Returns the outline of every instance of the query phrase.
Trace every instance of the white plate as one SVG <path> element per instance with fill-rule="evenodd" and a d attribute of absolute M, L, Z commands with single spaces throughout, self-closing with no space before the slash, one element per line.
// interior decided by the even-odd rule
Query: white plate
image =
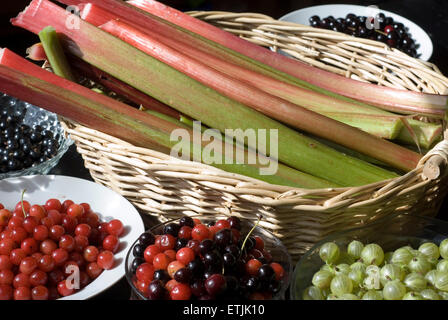
<path fill-rule="evenodd" d="M 119 219 L 125 227 L 124 235 L 120 239 L 120 246 L 115 256 L 115 265 L 112 269 L 103 271 L 100 276 L 83 289 L 72 295 L 60 299 L 63 300 L 82 300 L 90 298 L 100 293 L 113 285 L 125 275 L 125 260 L 127 252 L 135 240 L 145 231 L 143 222 L 138 212 L 132 204 L 119 194 L 101 185 L 85 180 L 77 178 L 62 176 L 48 175 L 46 176 L 30 176 L 15 178 L 11 178 L 0 180 L 0 202 L 8 209 L 13 209 L 20 199 L 22 191 L 26 189 L 24 199 L 32 204 L 45 204 L 46 200 L 52 198 L 56 198 L 62 201 L 69 199 L 77 203 L 81 203 L 85 202 L 90 204 L 93 211 L 98 214 L 101 220 L 106 222 L 115 219 Z"/>
<path fill-rule="evenodd" d="M 342 5 L 324 5 L 314 6 L 294 11 L 283 16 L 278 20 L 291 22 L 305 25 L 309 25 L 309 18 L 314 15 L 318 15 L 322 19 L 331 15 L 336 18 L 345 18 L 348 13 L 352 13 L 359 16 L 373 17 L 380 12 L 394 19 L 394 21 L 403 23 L 405 27 L 409 28 L 409 32 L 416 43 L 420 45 L 416 52 L 420 55 L 419 59 L 428 61 L 432 54 L 433 50 L 433 44 L 428 34 L 423 29 L 413 22 L 401 16 L 385 10 L 377 9 L 370 7 L 354 5 Z"/>

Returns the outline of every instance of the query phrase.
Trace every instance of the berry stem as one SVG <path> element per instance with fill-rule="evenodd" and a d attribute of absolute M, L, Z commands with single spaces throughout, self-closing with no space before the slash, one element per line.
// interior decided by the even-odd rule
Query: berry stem
<path fill-rule="evenodd" d="M 24 209 L 24 202 L 23 202 L 25 191 L 26 193 L 26 189 L 25 188 L 22 192 L 21 199 L 21 203 L 22 211 L 24 215 L 24 218 L 28 217 L 27 216 L 26 211 Z"/>
<path fill-rule="evenodd" d="M 258 214 L 258 219 L 257 221 L 248 233 L 245 238 L 241 247 L 240 252 L 240 257 L 242 256 L 243 250 L 248 239 L 255 229 L 259 224 L 262 218 L 262 216 Z"/>

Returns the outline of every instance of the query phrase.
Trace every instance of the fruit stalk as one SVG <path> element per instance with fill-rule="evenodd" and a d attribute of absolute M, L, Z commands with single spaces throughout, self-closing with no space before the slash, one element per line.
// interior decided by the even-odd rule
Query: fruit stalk
<path fill-rule="evenodd" d="M 54 28 L 50 26 L 47 26 L 38 33 L 40 40 L 45 52 L 45 54 L 50 64 L 52 69 L 55 74 L 72 81 L 76 81 L 73 75 L 70 67 L 68 63 L 58 37 Z"/>
<path fill-rule="evenodd" d="M 360 130 L 311 111 L 269 94 L 248 84 L 226 75 L 167 46 L 135 28 L 118 21 L 111 21 L 100 27 L 104 30 L 141 50 L 146 53 L 207 86 L 268 116 L 297 128 L 337 143 L 380 160 L 402 170 L 412 170 L 416 165 L 420 156 L 414 152 L 389 142 L 373 136 Z M 308 97 L 303 97 L 303 102 L 307 104 Z"/>
<path fill-rule="evenodd" d="M 308 65 L 298 60 L 289 58 L 247 41 L 209 24 L 156 1 L 150 0 L 133 0 L 129 3 L 145 11 L 193 32 L 253 59 L 300 79 L 303 85 L 311 89 L 321 88 L 338 94 L 369 103 L 394 112 L 409 114 L 418 114 L 442 118 L 447 118 L 448 102 L 448 96 L 414 92 L 383 87 L 351 79 L 317 68 Z"/>
<path fill-rule="evenodd" d="M 49 23 L 63 36 L 62 41 L 65 50 L 145 93 L 191 117 L 200 120 L 210 127 L 223 131 L 227 129 L 253 130 L 262 153 L 271 151 L 278 146 L 279 160 L 288 166 L 343 186 L 362 185 L 398 176 L 396 174 L 342 154 L 300 134 L 281 124 L 242 104 L 227 98 L 172 68 L 86 22 L 80 20 L 78 29 L 74 30 L 66 26 L 66 19 L 71 16 L 65 10 L 46 0 L 34 1 L 18 17 L 12 20 L 13 24 L 24 28 L 32 32 L 38 32 Z M 258 138 L 259 129 L 274 130 L 278 133 L 278 145 Z M 244 137 L 238 140 L 243 141 Z"/>
<path fill-rule="evenodd" d="M 122 139 L 137 146 L 148 147 L 167 153 L 179 142 L 171 140 L 171 133 L 177 129 L 187 130 L 186 128 L 136 109 L 70 81 L 59 77 L 25 60 L 7 49 L 0 49 L 0 90 L 10 95 L 31 103 L 42 106 L 50 111 L 87 126 Z M 277 174 L 264 176 L 259 173 L 260 164 L 238 164 L 234 161 L 229 164 L 224 161 L 210 164 L 227 171 L 241 174 L 271 183 L 296 187 L 315 188 L 333 187 L 337 185 L 284 166 L 280 166 Z M 189 141 L 180 141 L 189 146 L 189 150 L 194 150 L 193 142 Z M 205 153 L 198 160 L 209 161 L 214 158 L 207 158 L 209 154 Z"/>

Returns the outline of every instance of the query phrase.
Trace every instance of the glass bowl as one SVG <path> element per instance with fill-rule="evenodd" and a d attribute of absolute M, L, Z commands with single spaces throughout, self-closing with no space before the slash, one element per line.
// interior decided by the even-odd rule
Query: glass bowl
<path fill-rule="evenodd" d="M 290 297 L 294 300 L 303 300 L 302 296 L 305 289 L 312 285 L 311 283 L 313 276 L 321 267 L 324 263 L 319 256 L 319 249 L 325 242 L 334 242 L 341 248 L 346 247 L 351 241 L 356 240 L 360 241 L 364 244 L 371 243 L 375 243 L 381 246 L 385 252 L 392 251 L 404 246 L 410 246 L 416 250 L 422 243 L 430 241 L 438 245 L 442 241 L 448 237 L 448 223 L 442 220 L 426 217 L 405 214 L 401 214 L 394 217 L 384 219 L 366 226 L 352 229 L 331 235 L 316 244 L 307 252 L 302 257 L 298 262 L 295 267 L 291 282 L 290 291 Z"/>
<path fill-rule="evenodd" d="M 251 232 L 251 236 L 259 236 L 264 240 L 265 248 L 272 256 L 272 261 L 281 264 L 285 272 L 285 273 L 280 290 L 272 298 L 272 300 L 284 300 L 289 286 L 292 270 L 292 263 L 291 258 L 286 248 L 279 239 L 269 232 L 258 226 Z M 127 254 L 125 264 L 127 280 L 132 289 L 131 299 L 142 300 L 147 300 L 137 288 L 134 284 L 135 275 L 131 271 L 131 265 L 135 257 L 134 254 L 134 248 L 138 241 L 137 239 L 133 244 Z M 166 224 L 178 222 L 180 218 L 178 219 L 173 219 L 150 228 L 147 232 L 152 232 L 154 235 L 161 234 Z M 215 222 L 220 219 L 226 219 L 229 217 L 223 216 L 216 216 L 212 217 L 200 216 L 191 216 L 192 218 L 200 220 L 202 224 L 207 224 L 211 222 Z M 246 220 L 241 219 L 241 239 L 244 239 L 248 232 L 253 228 L 254 224 Z"/>
<path fill-rule="evenodd" d="M 21 170 L 8 172 L 0 172 L 0 179 L 23 176 L 34 175 L 45 175 L 49 173 L 51 169 L 55 167 L 63 156 L 67 151 L 73 142 L 70 138 L 65 138 L 64 130 L 61 125 L 56 114 L 47 111 L 38 107 L 9 96 L 5 94 L 0 93 L 0 110 L 7 109 L 22 112 L 26 112 L 22 123 L 31 127 L 38 125 L 42 127 L 43 131 L 51 131 L 59 144 L 58 152 L 51 158 L 43 162 Z"/>

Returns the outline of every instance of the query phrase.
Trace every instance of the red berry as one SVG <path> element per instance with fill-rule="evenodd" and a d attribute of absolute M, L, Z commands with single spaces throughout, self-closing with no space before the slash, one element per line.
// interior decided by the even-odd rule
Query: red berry
<path fill-rule="evenodd" d="M 182 226 L 179 231 L 178 234 L 178 238 L 187 239 L 191 239 L 191 236 L 192 228 L 188 226 Z"/>
<path fill-rule="evenodd" d="M 46 285 L 48 278 L 47 273 L 40 270 L 34 270 L 29 276 L 29 281 L 31 285 L 32 286 Z"/>
<path fill-rule="evenodd" d="M 29 215 L 34 217 L 39 221 L 45 217 L 46 217 L 46 211 L 43 206 L 38 205 L 34 205 L 30 208 L 29 213 Z"/>
<path fill-rule="evenodd" d="M 8 227 L 11 231 L 12 230 L 18 227 L 22 227 L 23 226 L 24 218 L 22 217 L 14 217 L 14 216 L 9 220 Z"/>
<path fill-rule="evenodd" d="M 255 259 L 251 259 L 246 263 L 245 268 L 247 273 L 252 276 L 256 276 L 260 267 L 262 266 L 262 264 L 259 260 Z"/>
<path fill-rule="evenodd" d="M 69 256 L 68 252 L 65 249 L 59 248 L 55 250 L 54 250 L 52 254 L 52 257 L 54 261 L 56 266 L 61 266 L 68 260 Z"/>
<path fill-rule="evenodd" d="M 154 258 L 157 254 L 161 252 L 161 249 L 156 245 L 150 245 L 145 249 L 144 254 L 144 258 L 146 262 L 151 263 L 152 263 Z"/>
<path fill-rule="evenodd" d="M 210 231 L 206 225 L 202 224 L 197 224 L 192 230 L 192 239 L 196 240 L 201 241 L 205 239 L 210 239 L 211 237 Z"/>
<path fill-rule="evenodd" d="M 273 262 L 269 264 L 275 272 L 275 277 L 277 281 L 281 280 L 284 277 L 285 273 L 284 269 L 279 263 Z"/>
<path fill-rule="evenodd" d="M 82 235 L 88 237 L 89 237 L 92 228 L 87 224 L 83 223 L 84 224 L 78 224 L 75 229 L 75 235 Z"/>
<path fill-rule="evenodd" d="M 55 241 L 59 241 L 62 235 L 65 234 L 65 229 L 63 226 L 59 225 L 55 225 L 50 228 L 50 238 Z"/>
<path fill-rule="evenodd" d="M 255 242 L 255 249 L 260 250 L 258 251 L 262 251 L 264 248 L 264 243 L 263 239 L 259 236 L 254 236 Z"/>
<path fill-rule="evenodd" d="M 26 211 L 24 212 L 29 213 L 31 206 L 29 202 L 25 200 L 23 202 L 23 210 L 22 207 L 22 201 L 18 202 L 14 210 L 16 212 L 20 212 L 23 216 L 23 211 Z"/>
<path fill-rule="evenodd" d="M 75 250 L 78 252 L 84 252 L 84 250 L 89 244 L 89 239 L 85 236 L 78 235 L 74 237 L 75 243 Z"/>
<path fill-rule="evenodd" d="M 9 210 L 5 209 L 1 209 L 0 212 L 0 226 L 7 226 L 10 218 L 12 217 L 12 213 Z"/>
<path fill-rule="evenodd" d="M 5 255 L 0 255 L 0 270 L 7 270 L 11 269 L 13 265 L 11 261 L 9 256 Z"/>
<path fill-rule="evenodd" d="M 74 288 L 68 288 L 67 285 L 67 281 L 65 280 L 60 282 L 59 282 L 57 286 L 58 293 L 63 297 L 71 295 L 75 292 Z"/>
<path fill-rule="evenodd" d="M 75 229 L 77 224 L 77 219 L 69 215 L 66 215 L 62 217 L 62 225 L 68 234 L 74 232 Z"/>
<path fill-rule="evenodd" d="M 216 227 L 220 230 L 220 229 L 224 229 L 226 228 L 230 229 L 231 225 L 230 227 L 230 222 L 226 220 L 218 220 L 215 224 Z"/>
<path fill-rule="evenodd" d="M 0 284 L 5 285 L 12 285 L 14 277 L 14 273 L 10 270 L 4 270 L 0 271 Z"/>
<path fill-rule="evenodd" d="M 9 285 L 0 285 L 0 300 L 11 300 L 13 297 L 13 288 Z"/>
<path fill-rule="evenodd" d="M 35 217 L 28 216 L 28 217 L 24 219 L 23 224 L 23 228 L 29 233 L 33 233 L 35 227 L 38 226 L 39 222 L 38 221 Z"/>
<path fill-rule="evenodd" d="M 195 259 L 195 253 L 193 250 L 193 249 L 186 247 L 179 249 L 176 254 L 176 258 L 177 260 L 185 265 L 187 265 L 187 264 Z"/>
<path fill-rule="evenodd" d="M 189 286 L 190 285 L 179 283 L 175 285 L 170 292 L 170 296 L 172 300 L 189 300 L 191 296 L 191 290 Z"/>
<path fill-rule="evenodd" d="M 120 243 L 118 237 L 117 237 L 113 235 L 109 235 L 104 238 L 102 245 L 105 250 L 108 250 L 114 253 L 117 252 Z"/>
<path fill-rule="evenodd" d="M 72 204 L 67 210 L 67 215 L 73 218 L 79 219 L 84 213 L 84 207 L 80 205 L 76 204 Z"/>
<path fill-rule="evenodd" d="M 176 238 L 173 236 L 169 234 L 165 234 L 160 237 L 160 242 L 159 246 L 161 250 L 169 250 L 174 248 L 176 243 Z"/>
<path fill-rule="evenodd" d="M 124 230 L 124 229 L 123 225 L 121 221 L 117 219 L 114 219 L 108 223 L 106 228 L 108 233 L 115 236 L 119 237 L 123 234 Z"/>
<path fill-rule="evenodd" d="M 386 27 L 385 25 L 384 32 L 387 34 L 391 32 L 394 31 L 394 27 L 391 25 L 387 25 Z"/>
<path fill-rule="evenodd" d="M 45 239 L 47 240 L 42 241 L 40 245 L 40 252 L 46 255 L 51 255 L 58 247 L 58 246 L 54 241 L 50 239 Z"/>
<path fill-rule="evenodd" d="M 60 211 L 62 207 L 62 206 L 61 202 L 57 199 L 51 199 L 47 200 L 44 206 L 48 213 L 49 210 L 55 210 Z"/>
<path fill-rule="evenodd" d="M 89 246 L 85 248 L 83 254 L 85 260 L 89 262 L 96 262 L 99 252 L 98 248 L 94 246 Z"/>
<path fill-rule="evenodd" d="M 95 279 L 102 273 L 103 269 L 95 262 L 92 262 L 87 265 L 86 270 L 87 273 L 90 278 L 91 279 Z"/>
<path fill-rule="evenodd" d="M 136 271 L 136 276 L 139 281 L 152 281 L 155 269 L 153 265 L 149 263 L 145 262 L 138 267 Z"/>
<path fill-rule="evenodd" d="M 33 235 L 34 239 L 38 241 L 42 241 L 48 238 L 49 234 L 49 232 L 48 228 L 44 225 L 39 225 L 35 227 L 33 231 Z"/>
<path fill-rule="evenodd" d="M 28 275 L 32 273 L 37 267 L 38 265 L 36 259 L 32 257 L 25 257 L 21 262 L 19 268 L 20 272 Z"/>
<path fill-rule="evenodd" d="M 60 212 L 62 213 L 66 213 L 68 208 L 73 204 L 75 203 L 71 200 L 65 200 L 62 204 L 62 206 Z"/>
<path fill-rule="evenodd" d="M 13 282 L 14 289 L 15 288 L 23 287 L 27 287 L 29 288 L 31 286 L 29 280 L 29 274 L 19 273 L 14 277 Z"/>
<path fill-rule="evenodd" d="M 175 273 L 180 269 L 185 267 L 186 266 L 182 263 L 176 260 L 175 260 L 171 262 L 170 263 L 167 267 L 167 271 L 170 277 L 173 278 Z"/>
<path fill-rule="evenodd" d="M 51 218 L 54 224 L 57 225 L 62 223 L 62 215 L 59 211 L 55 210 L 49 210 L 47 216 L 49 218 Z"/>
<path fill-rule="evenodd" d="M 14 300 L 31 300 L 31 291 L 29 287 L 18 287 L 18 288 L 14 290 Z"/>
<path fill-rule="evenodd" d="M 30 255 L 38 251 L 38 247 L 39 249 L 37 241 L 33 238 L 25 238 L 21 243 L 21 249 L 23 249 L 24 250 L 26 254 Z"/>
<path fill-rule="evenodd" d="M 70 252 L 74 250 L 75 248 L 75 239 L 71 236 L 66 234 L 62 236 L 59 241 L 59 248 L 64 249 L 68 252 Z"/>
<path fill-rule="evenodd" d="M 31 291 L 32 300 L 48 300 L 49 298 L 49 292 L 47 287 L 40 285 L 41 286 L 34 287 Z"/>
<path fill-rule="evenodd" d="M 55 263 L 51 255 L 43 255 L 38 261 L 38 268 L 44 272 L 49 272 L 53 270 L 55 266 Z"/>
<path fill-rule="evenodd" d="M 100 252 L 97 259 L 97 263 L 102 269 L 107 270 L 111 269 L 114 265 L 114 254 L 110 251 L 107 250 Z"/>
<path fill-rule="evenodd" d="M 10 255 L 11 252 L 16 246 L 15 242 L 11 239 L 4 239 L 0 241 L 0 254 L 3 255 Z"/>
<path fill-rule="evenodd" d="M 172 260 L 164 253 L 158 253 L 154 258 L 152 263 L 153 263 L 154 268 L 157 270 L 166 270 L 169 264 Z"/>
<path fill-rule="evenodd" d="M 22 260 L 27 256 L 26 252 L 22 249 L 18 248 L 11 251 L 9 258 L 10 258 L 10 262 L 14 265 L 19 266 Z"/>

